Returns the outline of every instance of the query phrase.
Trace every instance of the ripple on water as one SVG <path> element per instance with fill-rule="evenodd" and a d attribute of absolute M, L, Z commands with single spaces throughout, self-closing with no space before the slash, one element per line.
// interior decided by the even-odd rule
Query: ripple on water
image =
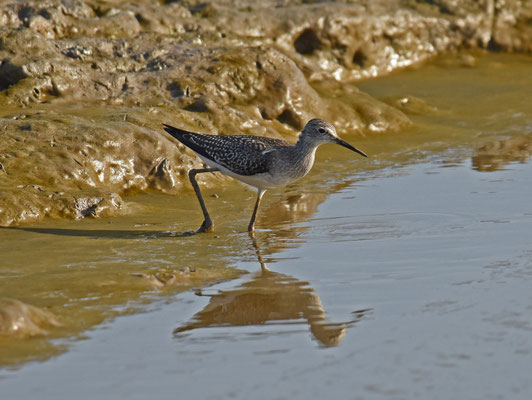
<path fill-rule="evenodd" d="M 396 213 L 376 214 L 325 218 L 312 220 L 312 225 L 309 229 L 308 242 L 333 242 L 376 240 L 409 236 L 438 236 L 453 231 L 461 230 L 476 222 L 473 217 L 461 214 L 443 213 L 400 212 Z"/>

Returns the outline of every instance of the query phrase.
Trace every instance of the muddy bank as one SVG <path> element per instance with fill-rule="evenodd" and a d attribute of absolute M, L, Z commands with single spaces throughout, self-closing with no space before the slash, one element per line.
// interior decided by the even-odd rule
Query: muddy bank
<path fill-rule="evenodd" d="M 342 135 L 398 132 L 411 123 L 402 110 L 378 101 L 346 83 L 377 76 L 424 61 L 442 52 L 483 49 L 531 52 L 532 30 L 527 22 L 532 14 L 532 7 L 528 2 L 514 1 L 461 2 L 459 7 L 453 1 L 371 1 L 316 3 L 294 1 L 257 3 L 249 1 L 177 2 L 51 1 L 1 1 L 0 6 L 0 179 L 0 226 L 36 221 L 46 216 L 74 218 L 114 215 L 129 212 L 122 195 L 150 190 L 177 193 L 187 187 L 186 170 L 199 163 L 195 156 L 174 143 L 159 129 L 163 122 L 210 133 L 244 133 L 293 139 L 306 120 L 318 116 L 333 122 Z M 202 176 L 206 185 L 220 184 L 221 176 Z"/>
<path fill-rule="evenodd" d="M 42 331 L 26 341 L 0 332 L 0 365 L 18 365 L 27 360 L 46 359 L 67 349 L 74 339 L 94 335 L 87 330 L 116 316 L 157 308 L 182 290 L 208 294 L 177 323 L 174 315 L 167 319 L 165 338 L 176 328 L 175 341 L 207 331 L 203 327 L 239 329 L 245 326 L 240 318 L 232 318 L 220 304 L 240 315 L 257 315 L 248 319 L 252 324 L 298 318 L 297 326 L 321 345 L 351 345 L 354 331 L 342 339 L 345 326 L 349 331 L 358 314 L 348 317 L 350 311 L 372 309 L 375 304 L 359 303 L 344 314 L 335 313 L 327 296 L 321 298 L 324 288 L 306 277 L 307 266 L 314 264 L 316 275 L 327 284 L 364 281 L 379 282 L 379 276 L 364 274 L 356 279 L 337 279 L 337 257 L 343 254 L 349 274 L 357 267 L 371 272 L 376 264 L 395 271 L 380 260 L 380 254 L 387 254 L 409 271 L 409 250 L 415 247 L 423 250 L 418 265 L 421 278 L 427 270 L 427 253 L 432 261 L 441 249 L 443 233 L 459 243 L 478 238 L 474 248 L 484 249 L 487 243 L 499 243 L 505 252 L 507 244 L 528 237 L 527 212 L 527 175 L 519 174 L 530 155 L 531 116 L 529 104 L 523 101 L 530 86 L 530 56 L 493 54 L 474 58 L 476 68 L 464 67 L 463 57 L 442 57 L 422 68 L 359 83 L 361 89 L 406 113 L 414 124 L 397 135 L 370 135 L 349 138 L 373 157 L 361 160 L 334 146 L 322 146 L 315 168 L 305 179 L 281 191 L 266 194 L 258 218 L 257 244 L 243 232 L 253 209 L 255 194 L 233 183 L 203 193 L 218 233 L 191 237 L 177 234 L 199 227 L 202 217 L 194 193 L 182 191 L 179 195 L 163 195 L 162 191 L 180 190 L 164 177 L 179 176 L 169 157 L 150 177 L 152 193 L 135 195 L 134 203 L 143 205 L 133 213 L 111 219 L 47 220 L 35 225 L 0 228 L 0 294 L 52 313 L 62 326 L 41 326 Z M 128 107 L 107 109 L 86 107 L 82 119 L 74 107 L 64 107 L 62 114 L 50 112 L 48 118 L 77 126 L 70 140 L 46 140 L 46 122 L 34 108 L 11 116 L 12 123 L 24 124 L 28 118 L 41 121 L 31 131 L 47 151 L 36 163 L 45 166 L 57 145 L 74 149 L 86 129 L 99 140 L 118 140 L 120 131 L 109 130 L 118 123 L 130 126 L 137 141 L 147 146 L 138 151 L 150 155 L 151 138 L 159 135 L 132 122 L 160 118 L 159 114 L 140 109 L 137 115 Z M 373 264 L 365 265 L 371 251 L 361 255 L 350 248 L 359 245 L 362 252 L 373 243 L 387 248 L 401 238 L 415 237 L 405 252 L 405 257 L 395 258 L 395 253 L 376 251 Z M 118 192 L 127 179 L 112 181 L 113 169 L 103 170 L 99 164 L 86 164 L 90 172 L 77 182 L 101 180 Z M 33 184 L 16 190 L 68 197 L 71 191 L 47 190 L 45 176 L 28 161 L 24 166 L 41 185 Z M 9 332 L 10 322 L 26 315 L 24 306 L 0 301 L 0 331 Z M 105 200 L 88 185 L 75 190 L 101 202 L 95 207 L 80 201 L 80 212 L 104 210 Z M 204 288 L 207 284 L 240 277 L 251 284 L 229 283 L 222 292 Z M 509 229 L 503 240 L 486 241 L 485 234 L 492 227 Z M 349 242 L 349 247 L 343 253 L 329 247 L 329 255 L 315 247 Z M 109 157 L 119 158 L 121 152 L 136 152 L 133 144 L 120 150 L 110 146 Z M 470 198 L 470 210 L 484 209 L 475 217 L 462 212 L 463 199 Z M 286 272 L 294 250 L 300 253 L 300 262 L 291 272 Z M 255 274 L 263 262 L 280 274 Z M 23 162 L 37 153 L 30 146 L 19 158 Z M 448 274 L 449 257 L 441 257 L 442 273 Z M 427 233 L 432 236 L 432 246 L 418 243 Z M 177 309 L 183 310 L 189 303 L 179 294 Z M 457 182 L 456 170 L 463 170 L 460 186 L 449 187 Z M 404 184 L 409 171 L 418 171 L 418 176 Z M 509 225 L 506 214 L 510 213 L 519 224 Z M 384 179 L 392 186 L 383 196 Z M 145 341 L 146 330 L 133 330 Z M 481 172 L 507 168 L 515 172 Z M 515 200 L 524 213 L 508 205 Z M 84 152 L 96 152 L 91 141 Z M 243 277 L 242 264 L 252 273 Z M 464 237 L 459 232 L 468 227 L 473 226 Z M 456 265 L 462 272 L 464 263 L 458 259 Z M 11 174 L 10 164 L 0 172 Z M 499 204 L 491 202 L 499 192 Z M 307 246 L 315 255 L 299 249 Z M 347 289 L 356 297 L 358 289 Z M 162 173 L 172 166 L 173 174 Z M 170 141 L 161 137 L 159 144 Z M 494 253 L 498 264 L 501 255 Z"/>

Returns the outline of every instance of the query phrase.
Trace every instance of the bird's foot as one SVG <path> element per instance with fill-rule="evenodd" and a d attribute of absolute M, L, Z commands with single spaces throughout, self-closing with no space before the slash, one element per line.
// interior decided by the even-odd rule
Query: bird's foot
<path fill-rule="evenodd" d="M 199 233 L 210 233 L 214 232 L 214 225 L 212 221 L 210 220 L 204 220 L 202 224 L 198 230 L 197 229 L 196 234 Z"/>

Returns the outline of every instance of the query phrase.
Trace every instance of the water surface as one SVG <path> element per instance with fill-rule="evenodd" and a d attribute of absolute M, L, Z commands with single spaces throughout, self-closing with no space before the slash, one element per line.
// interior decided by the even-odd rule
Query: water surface
<path fill-rule="evenodd" d="M 339 147 L 325 146 L 319 150 L 317 165 L 308 177 L 283 191 L 266 193 L 254 241 L 245 231 L 255 195 L 237 184 L 205 193 L 217 230 L 217 234 L 183 238 L 174 235 L 202 222 L 193 193 L 179 198 L 153 195 L 129 199 L 144 206 L 137 215 L 105 221 L 52 222 L 0 231 L 5 265 L 0 283 L 3 294 L 49 307 L 64 318 L 67 331 L 84 332 L 87 340 L 67 342 L 59 337 L 49 345 L 66 353 L 43 362 L 20 363 L 20 352 L 6 358 L 19 367 L 1 372 L 0 389 L 12 398 L 122 398 L 171 397 L 224 398 L 411 398 L 527 399 L 531 397 L 532 307 L 532 166 L 529 161 L 532 126 L 532 110 L 526 98 L 531 82 L 530 57 L 490 55 L 478 58 L 473 69 L 451 59 L 359 85 L 363 90 L 408 110 L 415 126 L 397 136 L 346 137 L 372 157 L 368 160 L 356 159 Z M 203 273 L 195 282 L 160 290 L 132 274 L 186 269 Z M 107 320 L 88 332 L 78 326 L 82 320 L 89 326 Z M 39 254 L 39 261 L 29 262 L 29 254 Z M 74 315 L 64 311 L 70 302 Z"/>

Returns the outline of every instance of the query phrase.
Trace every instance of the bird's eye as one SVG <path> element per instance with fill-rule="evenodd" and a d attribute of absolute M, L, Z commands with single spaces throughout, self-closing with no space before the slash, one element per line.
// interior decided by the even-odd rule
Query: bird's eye
<path fill-rule="evenodd" d="M 323 128 L 319 128 L 318 131 L 319 133 L 324 134 L 326 133 L 326 130 Z"/>

